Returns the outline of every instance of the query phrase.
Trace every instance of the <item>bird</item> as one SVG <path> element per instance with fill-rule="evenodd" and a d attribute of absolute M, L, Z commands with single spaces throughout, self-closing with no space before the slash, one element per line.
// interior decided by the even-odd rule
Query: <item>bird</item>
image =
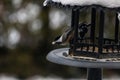
<path fill-rule="evenodd" d="M 73 28 L 70 27 L 66 30 L 65 31 L 61 36 L 57 36 L 52 43 L 54 46 L 56 44 L 61 45 L 65 45 L 69 43 L 70 41 L 70 39 L 71 41 L 74 35 L 74 31 Z"/>
<path fill-rule="evenodd" d="M 66 30 L 65 31 L 61 36 L 57 36 L 52 43 L 53 45 L 57 44 L 60 45 L 64 45 L 68 44 L 71 40 L 73 40 L 74 35 L 74 31 L 73 27 L 70 27 Z M 80 38 L 83 39 L 83 38 L 88 31 L 88 26 L 92 25 L 90 24 L 81 23 L 80 25 L 79 23 L 78 30 L 79 35 L 80 33 Z"/>
<path fill-rule="evenodd" d="M 83 39 L 85 35 L 88 31 L 88 28 L 91 24 L 80 23 L 78 27 L 78 31 L 80 39 Z"/>

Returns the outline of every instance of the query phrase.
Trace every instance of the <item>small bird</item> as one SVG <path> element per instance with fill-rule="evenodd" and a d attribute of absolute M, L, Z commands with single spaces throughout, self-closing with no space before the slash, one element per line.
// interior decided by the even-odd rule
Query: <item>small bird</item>
<path fill-rule="evenodd" d="M 88 27 L 92 24 L 88 24 L 83 23 L 79 24 L 78 31 L 80 39 L 83 39 L 85 35 L 88 31 Z"/>
<path fill-rule="evenodd" d="M 73 28 L 69 28 L 60 36 L 56 37 L 54 41 L 52 42 L 53 46 L 54 44 L 65 45 L 69 43 L 70 41 L 71 40 L 72 40 L 74 33 L 74 32 Z"/>

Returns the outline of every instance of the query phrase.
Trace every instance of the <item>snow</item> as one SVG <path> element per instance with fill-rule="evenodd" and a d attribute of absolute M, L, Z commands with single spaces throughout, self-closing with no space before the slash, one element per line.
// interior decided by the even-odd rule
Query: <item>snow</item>
<path fill-rule="evenodd" d="M 120 22 L 120 13 L 118 13 L 118 18 Z"/>
<path fill-rule="evenodd" d="M 120 7 L 120 0 L 45 0 L 44 5 L 45 7 L 49 1 L 51 1 L 63 4 L 64 5 L 72 5 L 70 6 L 77 5 L 81 6 L 94 5 L 99 5 L 110 8 L 115 8 Z"/>

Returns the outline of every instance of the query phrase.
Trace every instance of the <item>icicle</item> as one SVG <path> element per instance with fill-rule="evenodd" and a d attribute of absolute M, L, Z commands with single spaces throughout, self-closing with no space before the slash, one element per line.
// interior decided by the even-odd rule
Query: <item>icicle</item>
<path fill-rule="evenodd" d="M 118 18 L 120 22 L 120 13 L 118 13 Z"/>
<path fill-rule="evenodd" d="M 48 2 L 48 0 L 45 0 L 43 4 L 43 6 L 47 6 Z"/>

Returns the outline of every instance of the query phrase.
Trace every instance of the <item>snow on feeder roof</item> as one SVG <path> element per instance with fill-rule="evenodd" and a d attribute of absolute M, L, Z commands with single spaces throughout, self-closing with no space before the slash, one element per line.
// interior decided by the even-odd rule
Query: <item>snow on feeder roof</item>
<path fill-rule="evenodd" d="M 77 6 L 86 6 L 97 5 L 109 8 L 119 8 L 120 6 L 120 0 L 45 0 L 44 5 L 44 6 L 49 5 L 47 4 L 51 2 L 58 3 L 59 3 L 63 5 Z"/>

